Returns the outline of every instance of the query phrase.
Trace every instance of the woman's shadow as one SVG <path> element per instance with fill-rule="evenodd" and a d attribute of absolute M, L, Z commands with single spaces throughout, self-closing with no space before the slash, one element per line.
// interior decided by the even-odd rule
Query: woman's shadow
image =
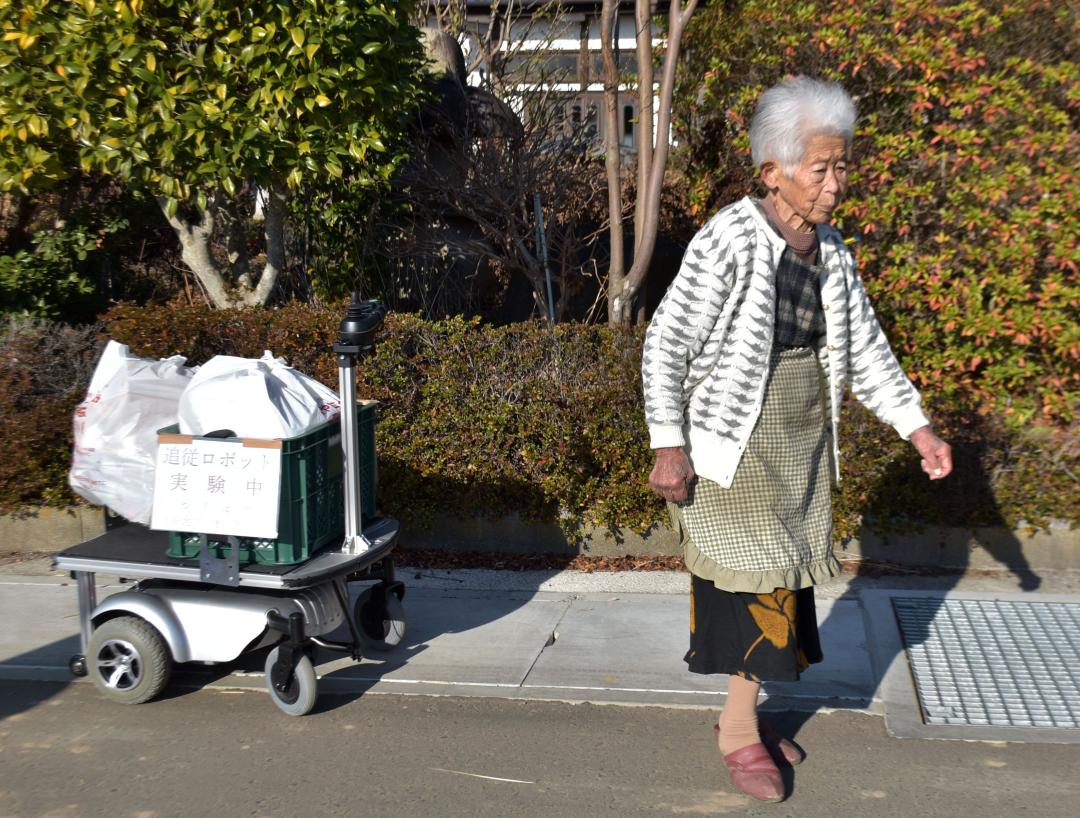
<path fill-rule="evenodd" d="M 963 520 L 961 509 L 979 508 L 979 526 L 925 526 L 884 536 L 865 524 L 860 537 L 860 559 L 844 563 L 855 575 L 825 613 L 824 593 L 819 608 L 819 627 L 824 655 L 824 663 L 810 667 L 800 682 L 781 685 L 765 684 L 766 695 L 771 692 L 780 700 L 774 708 L 765 703 L 763 711 L 777 711 L 769 718 L 783 735 L 796 740 L 801 728 L 821 709 L 870 709 L 888 668 L 900 657 L 877 644 L 870 645 L 862 593 L 868 590 L 895 590 L 897 596 L 917 590 L 930 622 L 940 611 L 946 598 L 972 566 L 972 539 L 993 560 L 979 560 L 979 571 L 995 563 L 1015 577 L 1018 591 L 1035 591 L 1042 581 L 1030 565 L 1021 544 L 998 507 L 983 456 L 985 443 L 954 443 L 954 472 L 946 480 L 930 482 L 922 472 L 916 455 L 895 461 L 886 469 L 865 507 L 867 520 L 884 509 L 896 507 L 895 498 L 898 492 L 921 498 L 934 494 L 933 503 L 944 519 Z M 929 627 L 905 628 L 895 643 L 911 648 L 928 639 Z M 820 697 L 799 697 L 798 686 L 810 683 L 822 687 Z M 875 627 L 898 627 L 895 622 L 874 623 Z M 830 671 L 830 652 L 836 657 Z"/>

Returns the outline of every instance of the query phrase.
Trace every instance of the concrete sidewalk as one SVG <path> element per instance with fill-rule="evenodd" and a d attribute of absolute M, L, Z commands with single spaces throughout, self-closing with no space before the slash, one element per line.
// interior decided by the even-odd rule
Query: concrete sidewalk
<path fill-rule="evenodd" d="M 398 575 L 406 584 L 407 633 L 402 644 L 392 652 L 370 655 L 358 664 L 330 653 L 318 668 L 322 691 L 419 693 L 664 705 L 715 706 L 722 698 L 715 680 L 687 673 L 682 658 L 687 642 L 688 575 L 679 573 L 585 574 L 562 572 L 431 571 L 402 568 Z M 67 659 L 79 650 L 76 589 L 69 578 L 52 572 L 45 574 L 0 576 L 0 618 L 15 625 L 0 632 L 0 677 L 68 681 Z M 825 599 L 818 605 L 829 662 L 811 668 L 799 685 L 778 685 L 770 694 L 863 709 L 873 708 L 874 683 L 859 603 L 853 599 Z M 226 675 L 214 674 L 208 683 L 217 686 L 262 687 L 261 663 L 243 660 Z M 98 576 L 98 599 L 127 588 L 114 577 Z"/>
<path fill-rule="evenodd" d="M 561 572 L 441 571 L 402 567 L 398 577 L 406 583 L 407 634 L 402 644 L 392 652 L 368 656 L 359 664 L 325 653 L 319 666 L 320 692 L 425 694 L 661 706 L 719 708 L 725 680 L 689 674 L 682 660 L 687 644 L 689 575 L 670 572 L 600 573 Z M 881 680 L 905 663 L 904 652 L 882 635 L 890 625 L 879 604 L 866 604 L 867 591 L 934 592 L 940 595 L 1012 595 L 1021 589 L 1015 576 L 985 573 L 942 577 L 844 577 L 818 589 L 817 604 L 825 661 L 810 668 L 797 684 L 765 684 L 766 706 L 803 710 L 848 709 L 886 716 L 887 698 L 897 699 L 896 689 L 887 694 Z M 78 649 L 78 616 L 75 584 L 39 560 L 0 568 L 0 619 L 9 625 L 0 631 L 0 679 L 72 681 L 66 663 Z M 263 689 L 262 656 L 251 656 L 232 666 L 181 668 L 174 685 Z M 1080 572 L 1063 572 L 1041 579 L 1038 592 L 1028 591 L 1026 596 L 1080 603 Z M 129 586 L 99 575 L 98 600 Z M 936 737 L 979 738 L 957 731 Z M 1044 736 L 1037 740 L 1070 740 Z"/>

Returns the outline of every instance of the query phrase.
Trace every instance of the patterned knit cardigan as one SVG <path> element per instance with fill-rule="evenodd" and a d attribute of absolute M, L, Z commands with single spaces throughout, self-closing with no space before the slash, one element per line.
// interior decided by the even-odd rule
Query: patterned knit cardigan
<path fill-rule="evenodd" d="M 652 319 L 646 335 L 642 367 L 646 414 L 652 447 L 686 447 L 696 473 L 729 488 L 762 406 L 773 338 L 775 303 L 775 272 L 786 244 L 747 197 L 719 211 L 695 236 L 686 251 L 680 269 Z M 820 224 L 818 230 L 822 301 L 826 320 L 826 336 L 817 351 L 822 370 L 828 372 L 834 464 L 838 464 L 839 409 L 845 385 L 850 382 L 853 395 L 904 438 L 929 421 L 920 408 L 920 396 L 901 369 L 876 318 L 855 267 L 854 259 L 835 228 Z"/>

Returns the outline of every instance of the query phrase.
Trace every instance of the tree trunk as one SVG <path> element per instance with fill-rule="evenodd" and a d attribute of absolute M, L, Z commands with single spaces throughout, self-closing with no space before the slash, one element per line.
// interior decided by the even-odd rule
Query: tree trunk
<path fill-rule="evenodd" d="M 264 226 L 264 234 L 266 246 L 266 260 L 257 285 L 243 293 L 242 302 L 248 305 L 265 305 L 269 300 L 279 277 L 285 267 L 285 229 L 287 212 L 286 201 L 286 188 L 279 182 L 275 182 L 266 190 L 267 198 Z"/>
<path fill-rule="evenodd" d="M 580 100 L 584 110 L 585 101 L 584 96 L 590 83 L 591 57 L 589 47 L 589 39 L 590 19 L 587 15 L 580 24 L 579 33 L 578 76 L 579 92 L 582 96 Z"/>
<path fill-rule="evenodd" d="M 635 14 L 636 24 L 636 55 L 638 70 L 638 115 L 636 148 L 637 152 L 637 201 L 642 202 L 643 191 L 647 190 L 653 158 L 654 145 L 653 138 L 653 107 L 654 101 L 653 80 L 652 19 L 651 0 L 636 0 Z M 636 260 L 643 233 L 644 207 L 635 206 L 634 231 Z"/>
<path fill-rule="evenodd" d="M 607 282 L 608 306 L 608 322 L 613 326 L 627 323 L 624 302 L 621 297 L 624 290 L 625 269 L 621 193 L 621 166 L 618 137 L 618 67 L 615 59 L 613 39 L 618 36 L 618 3 L 614 0 L 603 0 L 600 29 L 602 55 L 604 71 L 605 135 L 605 164 L 608 192 L 610 258 Z"/>
<path fill-rule="evenodd" d="M 212 305 L 219 310 L 233 306 L 226 285 L 226 278 L 212 257 L 210 247 L 214 224 L 214 203 L 210 203 L 207 210 L 200 212 L 198 221 L 189 221 L 168 213 L 166 201 L 163 197 L 158 199 L 159 206 L 179 238 L 182 250 L 182 259 L 202 285 Z"/>
<path fill-rule="evenodd" d="M 283 185 L 275 183 L 266 192 L 267 198 L 263 226 L 266 245 L 266 260 L 257 283 L 252 287 L 249 269 L 240 268 L 239 263 L 244 254 L 238 246 L 240 223 L 227 224 L 227 241 L 230 260 L 237 262 L 237 269 L 224 272 L 213 258 L 211 246 L 215 224 L 230 220 L 230 215 L 221 211 L 213 196 L 209 200 L 207 210 L 199 212 L 198 220 L 187 220 L 175 215 L 169 215 L 165 198 L 158 198 L 159 205 L 178 237 L 182 248 L 182 258 L 202 285 L 212 305 L 219 310 L 244 305 L 264 305 L 268 302 L 285 264 L 286 191 Z M 232 214 L 234 223 L 240 214 Z"/>
<path fill-rule="evenodd" d="M 249 268 L 246 235 L 243 212 L 234 198 L 221 208 L 221 221 L 226 237 L 226 248 L 231 280 L 240 280 L 242 276 L 247 275 Z"/>
<path fill-rule="evenodd" d="M 628 309 L 648 273 L 655 247 L 659 222 L 659 207 L 669 147 L 670 120 L 677 62 L 683 32 L 697 5 L 697 0 L 688 0 L 684 9 L 680 0 L 672 0 L 669 9 L 669 21 L 661 80 L 655 143 L 646 188 L 639 189 L 635 210 L 635 224 L 640 223 L 640 233 L 635 238 L 636 250 L 631 268 L 621 281 L 621 291 L 613 295 L 609 291 L 609 300 L 616 297 Z"/>

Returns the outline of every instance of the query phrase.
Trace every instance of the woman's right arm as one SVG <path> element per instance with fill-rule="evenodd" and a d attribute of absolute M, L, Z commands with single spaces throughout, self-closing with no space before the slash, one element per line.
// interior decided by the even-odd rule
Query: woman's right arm
<path fill-rule="evenodd" d="M 642 373 L 646 418 L 650 433 L 651 447 L 655 449 L 681 447 L 685 444 L 683 429 L 689 393 L 696 384 L 691 368 L 706 342 L 730 292 L 733 268 L 732 247 L 719 239 L 723 220 L 714 218 L 691 240 L 677 274 L 658 307 L 648 327 L 643 350 Z"/>
<path fill-rule="evenodd" d="M 647 422 L 650 430 L 650 445 L 656 452 L 655 464 L 649 478 L 651 489 L 668 501 L 681 502 L 687 498 L 689 486 L 695 475 L 683 447 L 685 443 L 683 430 L 689 394 L 695 383 L 691 373 L 692 364 L 701 352 L 730 292 L 731 276 L 726 274 L 732 266 L 730 248 L 717 237 L 719 219 L 714 219 L 695 236 L 688 247 L 677 275 L 655 313 L 647 331 L 643 355 L 642 372 Z"/>

